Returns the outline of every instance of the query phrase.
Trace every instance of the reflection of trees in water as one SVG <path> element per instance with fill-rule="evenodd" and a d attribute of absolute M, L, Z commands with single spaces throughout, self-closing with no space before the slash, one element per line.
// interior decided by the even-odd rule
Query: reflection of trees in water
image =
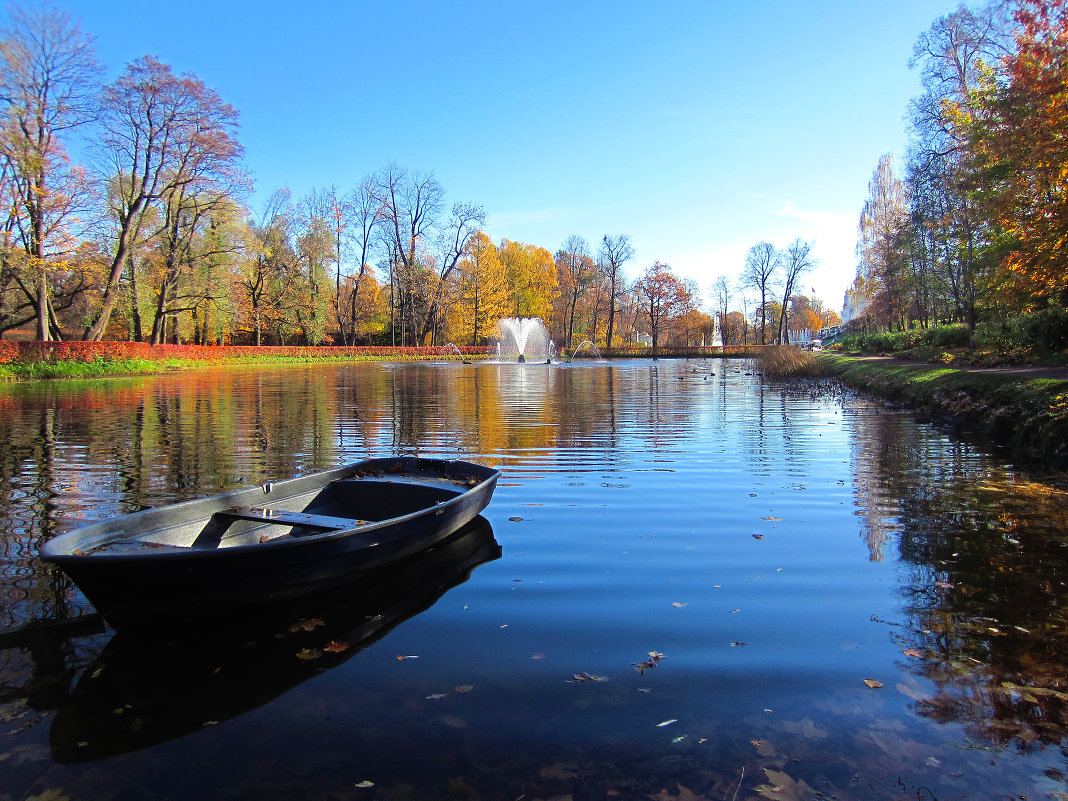
<path fill-rule="evenodd" d="M 1064 742 L 1068 731 L 1068 543 L 1063 527 L 1068 492 L 1003 470 L 995 471 L 965 443 L 949 442 L 899 414 L 858 417 L 855 456 L 858 505 L 867 510 L 866 536 L 874 554 L 881 554 L 891 533 L 897 533 L 901 558 L 908 569 L 903 587 L 908 625 L 899 639 L 910 669 L 935 683 L 936 694 L 913 693 L 919 713 L 937 721 L 965 723 L 971 736 L 999 745 L 1012 743 L 1021 748 Z"/>

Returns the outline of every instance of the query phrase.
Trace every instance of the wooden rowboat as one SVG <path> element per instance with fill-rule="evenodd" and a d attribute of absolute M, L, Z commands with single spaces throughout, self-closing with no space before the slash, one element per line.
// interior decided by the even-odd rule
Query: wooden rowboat
<path fill-rule="evenodd" d="M 228 614 L 236 610 L 301 596 L 350 579 L 358 572 L 376 570 L 439 543 L 476 517 L 489 503 L 501 471 L 469 462 L 411 457 L 390 457 L 363 461 L 320 473 L 265 484 L 261 486 L 129 514 L 80 527 L 44 543 L 40 557 L 61 567 L 113 626 L 163 617 L 196 617 Z"/>

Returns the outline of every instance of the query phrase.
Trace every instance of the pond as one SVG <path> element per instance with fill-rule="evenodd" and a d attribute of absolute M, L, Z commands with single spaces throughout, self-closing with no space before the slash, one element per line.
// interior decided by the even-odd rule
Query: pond
<path fill-rule="evenodd" d="M 366 364 L 223 370 L 79 383 L 35 383 L 0 387 L 1 628 L 41 623 L 39 635 L 0 633 L 0 799 L 745 799 L 1068 798 L 1068 586 L 1068 494 L 1059 478 L 1028 472 L 905 413 L 825 384 L 782 384 L 761 377 L 743 360 L 660 360 L 561 364 Z M 267 630 L 119 633 L 100 627 L 79 591 L 35 558 L 40 543 L 80 522 L 392 453 L 461 457 L 504 468 L 485 517 L 443 548 L 308 604 Z"/>

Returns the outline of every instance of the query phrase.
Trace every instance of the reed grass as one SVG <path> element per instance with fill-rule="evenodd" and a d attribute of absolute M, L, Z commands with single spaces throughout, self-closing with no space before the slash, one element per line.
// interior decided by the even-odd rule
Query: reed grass
<path fill-rule="evenodd" d="M 759 371 L 766 376 L 777 378 L 808 378 L 829 377 L 839 373 L 832 360 L 826 359 L 821 355 L 810 351 L 804 351 L 792 346 L 775 346 L 764 348 L 756 359 Z"/>

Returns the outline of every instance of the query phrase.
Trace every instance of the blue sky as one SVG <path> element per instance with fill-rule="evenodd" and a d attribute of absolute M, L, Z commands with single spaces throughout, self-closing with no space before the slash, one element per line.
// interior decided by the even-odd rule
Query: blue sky
<path fill-rule="evenodd" d="M 766 0 L 728 5 L 715 2 L 380 2 L 242 2 L 191 0 L 178 4 L 92 0 L 59 3 L 97 37 L 97 50 L 111 80 L 135 57 L 151 53 L 181 72 L 193 72 L 240 110 L 246 159 L 256 184 L 253 207 L 276 187 L 288 186 L 296 196 L 320 186 L 347 189 L 388 162 L 435 174 L 452 198 L 484 205 L 489 235 L 557 249 L 571 233 L 596 243 L 606 234 L 628 234 L 637 253 L 627 267 L 632 278 L 658 259 L 707 290 L 716 275 L 738 276 L 748 247 L 764 239 L 782 248 L 797 236 L 812 241 L 821 265 L 807 280 L 829 307 L 838 308 L 855 271 L 856 222 L 878 157 L 889 150 L 904 158 L 906 104 L 918 90 L 918 77 L 907 65 L 917 35 L 958 4 L 939 0 L 813 0 L 807 3 Z"/>

